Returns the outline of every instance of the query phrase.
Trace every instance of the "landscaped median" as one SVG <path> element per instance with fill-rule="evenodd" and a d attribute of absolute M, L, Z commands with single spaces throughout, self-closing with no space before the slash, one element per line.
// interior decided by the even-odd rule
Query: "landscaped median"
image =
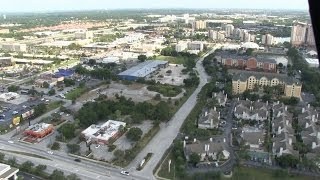
<path fill-rule="evenodd" d="M 129 165 L 130 163 L 138 154 L 149 142 L 158 132 L 160 129 L 159 125 L 155 124 L 143 137 L 143 138 L 138 141 L 131 149 L 127 150 L 126 149 L 126 153 L 125 158 L 117 159 L 113 162 L 114 164 L 118 166 L 125 167 Z"/>
<path fill-rule="evenodd" d="M 141 171 L 147 163 L 151 158 L 153 154 L 154 153 L 148 153 L 145 157 L 141 162 L 137 168 L 138 171 Z"/>

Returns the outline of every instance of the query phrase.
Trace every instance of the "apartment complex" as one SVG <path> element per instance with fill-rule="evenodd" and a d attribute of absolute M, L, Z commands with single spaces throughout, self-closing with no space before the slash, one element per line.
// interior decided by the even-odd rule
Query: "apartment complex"
<path fill-rule="evenodd" d="M 234 27 L 232 24 L 229 24 L 225 25 L 226 38 L 227 37 L 231 37 L 233 35 Z"/>
<path fill-rule="evenodd" d="M 204 29 L 206 28 L 206 22 L 205 21 L 199 20 L 200 21 L 196 21 L 193 23 L 193 27 L 195 30 Z"/>
<path fill-rule="evenodd" d="M 312 25 L 304 23 L 298 22 L 292 27 L 291 36 L 291 44 L 295 46 L 306 45 L 311 46 L 315 46 L 315 39 L 312 27 Z"/>
<path fill-rule="evenodd" d="M 268 45 L 273 45 L 275 41 L 274 42 L 274 37 L 273 36 L 269 34 L 266 34 L 262 36 L 262 44 L 265 45 L 270 46 Z"/>
<path fill-rule="evenodd" d="M 232 89 L 234 94 L 240 94 L 247 90 L 251 90 L 254 89 L 255 85 L 262 86 L 271 86 L 271 87 L 279 85 L 283 86 L 284 94 L 284 96 L 289 97 L 295 97 L 300 98 L 301 94 L 302 84 L 297 80 L 291 77 L 286 77 L 288 76 L 273 73 L 251 72 L 244 71 L 244 72 L 234 74 L 233 76 L 232 83 Z"/>
<path fill-rule="evenodd" d="M 276 67 L 277 63 L 275 59 L 264 57 L 256 57 L 244 56 L 240 56 L 236 54 L 224 53 L 220 53 L 220 54 L 216 56 L 217 60 L 223 65 L 224 65 L 229 68 L 236 68 L 243 69 L 251 71 L 259 71 L 259 70 L 267 72 L 276 72 Z"/>

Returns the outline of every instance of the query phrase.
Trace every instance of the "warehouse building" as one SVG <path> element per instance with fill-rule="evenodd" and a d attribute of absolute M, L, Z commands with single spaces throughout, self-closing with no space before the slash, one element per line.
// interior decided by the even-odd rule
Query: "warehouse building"
<path fill-rule="evenodd" d="M 12 167 L 11 166 L 6 164 L 0 163 L 0 180 L 13 180 L 18 179 L 17 172 L 18 174 L 19 169 Z"/>
<path fill-rule="evenodd" d="M 146 61 L 135 66 L 125 71 L 118 74 L 119 78 L 127 80 L 135 80 L 139 78 L 144 78 L 156 71 L 160 69 L 160 68 L 164 68 L 168 66 L 168 61 L 154 60 L 150 61 Z"/>

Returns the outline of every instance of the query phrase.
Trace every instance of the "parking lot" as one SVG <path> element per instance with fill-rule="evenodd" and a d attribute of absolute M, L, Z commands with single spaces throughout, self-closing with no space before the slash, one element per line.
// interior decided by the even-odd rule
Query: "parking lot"
<path fill-rule="evenodd" d="M 169 64 L 169 66 L 165 68 L 161 69 L 155 74 L 147 78 L 150 80 L 153 79 L 157 82 L 159 82 L 162 84 L 167 84 L 179 86 L 184 85 L 183 80 L 189 77 L 189 75 L 186 75 L 181 72 L 181 71 L 186 68 L 182 65 L 174 64 Z M 171 73 L 166 73 L 169 71 L 171 71 Z"/>
<path fill-rule="evenodd" d="M 22 96 L 20 101 L 20 98 L 15 100 L 13 104 L 12 102 L 14 101 L 4 102 L 0 102 L 0 105 L 2 109 L 0 112 L 1 117 L 0 121 L 0 125 L 4 125 L 4 124 L 8 125 L 8 124 L 12 123 L 12 118 L 18 115 L 20 115 L 30 110 L 37 105 L 41 103 L 44 103 L 44 98 L 42 102 L 41 99 L 28 100 L 28 98 L 23 95 Z M 20 102 L 20 104 L 17 103 Z"/>

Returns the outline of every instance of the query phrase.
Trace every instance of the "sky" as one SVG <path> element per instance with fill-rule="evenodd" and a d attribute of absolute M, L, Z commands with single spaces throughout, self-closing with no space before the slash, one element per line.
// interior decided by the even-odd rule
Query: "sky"
<path fill-rule="evenodd" d="M 28 12 L 51 11 L 85 10 L 110 9 L 138 9 L 173 8 L 212 8 L 214 9 L 227 8 L 234 9 L 232 8 L 249 9 L 299 9 L 308 10 L 308 0 L 0 0 L 0 13 L 7 12 Z"/>

